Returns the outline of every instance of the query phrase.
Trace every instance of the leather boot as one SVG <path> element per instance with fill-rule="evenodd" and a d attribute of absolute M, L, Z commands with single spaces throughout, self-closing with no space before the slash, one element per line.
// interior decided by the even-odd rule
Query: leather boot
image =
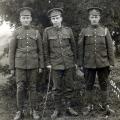
<path fill-rule="evenodd" d="M 22 111 L 20 111 L 16 112 L 16 116 L 15 114 L 14 120 L 19 120 L 23 119 L 24 115 Z"/>
<path fill-rule="evenodd" d="M 115 111 L 112 109 L 111 109 L 109 105 L 104 106 L 100 104 L 99 105 L 101 109 L 104 113 L 102 114 L 109 116 L 111 114 L 115 114 Z"/>
<path fill-rule="evenodd" d="M 54 120 L 60 115 L 60 111 L 56 109 L 56 111 L 55 109 L 52 115 L 51 114 L 51 119 Z"/>
<path fill-rule="evenodd" d="M 39 120 L 40 118 L 39 113 L 38 115 L 37 111 L 33 110 L 32 113 L 32 118 L 35 120 Z"/>
<path fill-rule="evenodd" d="M 71 103 L 69 101 L 71 100 L 66 100 L 65 107 L 66 105 L 66 113 L 70 114 L 68 115 L 78 116 L 78 113 L 72 108 L 71 107 Z"/>
<path fill-rule="evenodd" d="M 89 115 L 90 112 L 93 111 L 94 107 L 92 104 L 90 105 L 89 105 L 86 107 L 85 108 L 83 112 L 84 117 L 85 116 Z"/>
<path fill-rule="evenodd" d="M 103 108 L 104 109 L 108 103 L 107 98 L 107 91 L 101 91 L 101 93 L 100 97 L 101 95 L 100 99 L 101 105 Z"/>
<path fill-rule="evenodd" d="M 66 109 L 66 111 L 67 113 L 74 116 L 78 116 L 78 114 L 73 108 L 69 107 Z"/>
<path fill-rule="evenodd" d="M 85 115 L 88 115 L 92 110 L 93 112 L 94 107 L 93 109 L 94 105 L 93 107 L 93 90 L 87 90 L 86 93 L 86 97 L 87 107 L 85 107 L 83 111 L 83 115 L 87 116 Z"/>

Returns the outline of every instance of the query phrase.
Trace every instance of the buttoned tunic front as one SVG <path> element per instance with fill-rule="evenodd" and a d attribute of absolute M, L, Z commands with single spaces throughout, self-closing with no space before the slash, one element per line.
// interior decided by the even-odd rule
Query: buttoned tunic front
<path fill-rule="evenodd" d="M 32 27 L 30 25 L 28 28 L 22 27 L 17 28 L 14 32 L 13 37 L 10 43 L 9 55 L 10 63 L 10 69 L 20 68 L 21 69 L 29 69 L 42 68 L 44 67 L 43 54 L 42 40 L 39 32 Z"/>
<path fill-rule="evenodd" d="M 79 66 L 84 66 L 86 68 L 97 68 L 106 67 L 110 65 L 114 65 L 114 58 L 113 43 L 108 29 L 99 25 L 99 26 L 94 27 L 90 25 L 91 26 L 89 26 L 85 29 L 82 30 L 79 36 L 79 40 L 78 45 L 79 50 L 78 54 L 79 60 L 78 59 Z"/>
<path fill-rule="evenodd" d="M 46 28 L 43 35 L 44 49 L 45 56 L 46 60 L 46 65 L 52 65 L 52 69 L 67 69 L 75 66 L 76 60 L 76 45 L 73 34 L 72 30 L 68 27 L 66 27 L 62 26 L 61 28 L 57 28 L 52 26 L 53 27 L 50 27 Z"/>

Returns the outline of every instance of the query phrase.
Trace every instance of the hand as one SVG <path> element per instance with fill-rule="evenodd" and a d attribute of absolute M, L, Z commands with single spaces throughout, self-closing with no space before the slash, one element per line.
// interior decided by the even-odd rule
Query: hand
<path fill-rule="evenodd" d="M 40 67 L 38 71 L 40 74 L 42 71 L 42 69 Z"/>
<path fill-rule="evenodd" d="M 110 70 L 113 70 L 114 66 L 110 65 Z"/>
<path fill-rule="evenodd" d="M 75 68 L 78 69 L 78 65 L 76 64 L 75 63 Z"/>
<path fill-rule="evenodd" d="M 15 75 L 15 70 L 11 70 L 10 73 L 13 75 Z"/>
<path fill-rule="evenodd" d="M 48 65 L 47 68 L 50 69 L 53 67 L 50 65 Z"/>
<path fill-rule="evenodd" d="M 79 69 L 76 70 L 76 75 L 82 78 L 84 78 L 84 73 Z"/>
<path fill-rule="evenodd" d="M 80 67 L 80 69 L 82 72 L 84 68 L 82 67 Z"/>

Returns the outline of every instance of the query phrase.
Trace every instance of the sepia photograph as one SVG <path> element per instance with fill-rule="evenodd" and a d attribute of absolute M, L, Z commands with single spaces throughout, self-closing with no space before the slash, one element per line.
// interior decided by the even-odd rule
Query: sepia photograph
<path fill-rule="evenodd" d="M 0 0 L 0 120 L 120 120 L 120 0 Z"/>

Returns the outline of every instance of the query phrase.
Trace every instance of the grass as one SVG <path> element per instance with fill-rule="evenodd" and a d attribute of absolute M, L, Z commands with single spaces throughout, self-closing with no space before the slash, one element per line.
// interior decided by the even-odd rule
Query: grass
<path fill-rule="evenodd" d="M 15 94 L 16 92 L 16 88 L 14 79 L 10 79 L 10 77 L 8 81 L 1 73 L 0 76 L 0 120 L 13 120 L 16 110 L 16 98 Z M 98 96 L 99 98 L 99 92 L 98 87 L 96 87 L 95 92 L 94 99 L 96 104 L 96 108 L 90 116 L 86 116 L 86 117 L 82 115 L 82 111 L 84 106 L 85 99 L 84 94 L 84 88 L 80 86 L 82 86 L 84 82 L 83 80 L 76 80 L 74 84 L 75 84 L 76 88 L 77 88 L 74 94 L 74 98 L 72 104 L 75 109 L 79 114 L 79 116 L 78 117 L 64 116 L 64 115 L 57 119 L 58 120 L 105 120 L 102 116 L 102 112 L 100 112 L 98 106 L 97 106 L 99 101 Z M 115 110 L 115 114 L 113 114 L 106 119 L 107 120 L 120 120 L 120 101 L 112 91 L 112 89 L 113 88 L 109 87 L 109 96 L 110 106 Z M 120 59 L 117 59 L 116 62 L 116 66 L 113 70 L 111 74 L 111 78 L 116 84 L 120 89 L 120 79 L 119 81 L 120 75 Z M 52 94 L 49 94 L 47 105 L 44 116 L 44 120 L 50 120 L 50 116 L 52 113 L 54 109 L 54 105 L 52 97 Z M 42 114 L 44 100 L 43 98 L 44 98 L 46 92 L 44 92 L 40 91 L 39 93 L 38 91 L 39 102 L 38 100 L 39 105 L 38 110 L 41 117 Z M 29 110 L 27 109 L 25 109 L 26 113 L 25 111 L 26 119 L 24 120 L 32 120 L 29 116 Z M 26 101 L 26 108 L 27 106 L 28 105 Z"/>

